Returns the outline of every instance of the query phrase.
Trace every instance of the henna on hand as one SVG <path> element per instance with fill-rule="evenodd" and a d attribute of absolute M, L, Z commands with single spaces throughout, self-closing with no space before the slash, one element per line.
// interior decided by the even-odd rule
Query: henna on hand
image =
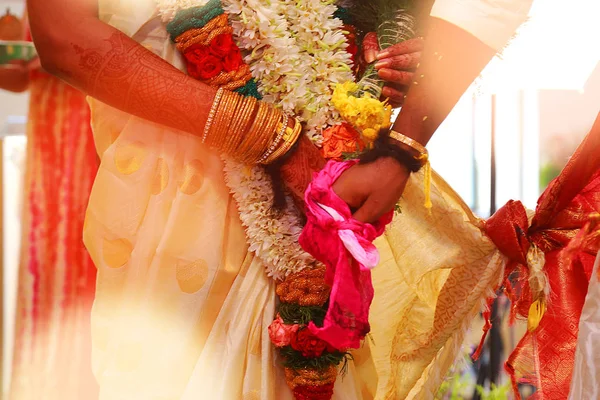
<path fill-rule="evenodd" d="M 295 151 L 285 162 L 280 169 L 281 176 L 286 186 L 296 201 L 297 205 L 303 204 L 304 195 L 307 188 L 313 178 L 314 174 L 320 171 L 324 166 L 326 161 L 318 149 L 306 136 L 302 136 L 299 140 L 298 147 Z"/>
<path fill-rule="evenodd" d="M 125 112 L 174 129 L 198 135 L 202 133 L 217 89 L 215 89 L 191 78 L 125 34 L 100 20 L 97 0 L 28 0 L 27 4 L 29 13 L 31 29 L 42 65 L 48 72 L 57 76 L 83 92 L 109 105 Z"/>
<path fill-rule="evenodd" d="M 115 107 L 137 116 L 193 134 L 200 134 L 203 130 L 214 93 L 214 89 L 193 80 L 119 31 L 115 31 L 106 41 L 103 48 L 86 48 L 74 43 L 73 48 L 78 60 L 80 72 L 79 84 L 92 96 L 106 102 Z"/>

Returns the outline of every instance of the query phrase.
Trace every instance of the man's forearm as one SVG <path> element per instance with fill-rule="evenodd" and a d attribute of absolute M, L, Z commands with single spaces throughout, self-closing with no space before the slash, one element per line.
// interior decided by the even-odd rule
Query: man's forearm
<path fill-rule="evenodd" d="M 425 45 L 420 64 L 417 68 L 414 81 L 411 86 L 401 111 L 394 125 L 393 129 L 425 145 L 465 92 L 497 52 L 493 49 L 462 29 L 440 19 L 432 18 L 429 24 Z"/>
<path fill-rule="evenodd" d="M 41 25 L 36 27 L 36 20 L 30 12 L 33 34 L 39 51 L 43 67 L 68 83 L 97 99 L 107 104 L 126 112 L 170 127 L 198 135 L 202 133 L 216 90 L 189 77 L 119 31 L 95 18 L 90 18 L 84 23 L 78 24 L 78 34 L 63 38 L 54 37 Z"/>

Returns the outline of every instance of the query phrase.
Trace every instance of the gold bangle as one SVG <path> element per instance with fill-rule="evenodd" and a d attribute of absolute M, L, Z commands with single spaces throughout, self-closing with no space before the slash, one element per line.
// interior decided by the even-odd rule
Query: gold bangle
<path fill-rule="evenodd" d="M 421 155 L 428 154 L 428 150 L 424 146 L 413 139 L 393 130 L 390 130 L 389 135 L 392 139 L 396 140 L 410 147 L 416 151 Z"/>
<path fill-rule="evenodd" d="M 215 148 L 218 136 L 219 136 L 221 128 L 221 121 L 222 121 L 227 103 L 231 101 L 230 97 L 228 95 L 229 92 L 224 91 L 220 102 L 217 108 L 214 120 L 212 124 L 206 139 L 206 143 L 210 148 Z"/>
<path fill-rule="evenodd" d="M 216 118 L 214 123 L 215 129 L 211 129 L 208 140 L 209 146 L 216 149 L 222 149 L 222 144 L 226 138 L 228 124 L 226 124 L 227 120 L 232 114 L 231 110 L 233 109 L 239 98 L 235 93 L 225 91 L 222 101 L 217 110 L 218 117 Z"/>
<path fill-rule="evenodd" d="M 245 162 L 254 164 L 261 157 L 268 145 L 274 138 L 278 132 L 276 128 L 281 118 L 281 112 L 273 107 L 269 105 L 269 112 L 264 124 L 259 131 L 256 132 L 256 137 L 255 144 L 248 153 L 248 156 Z"/>
<path fill-rule="evenodd" d="M 287 154 L 297 141 L 302 133 L 302 126 L 300 122 L 295 119 L 295 123 L 294 127 L 289 134 L 284 135 L 284 141 L 282 145 L 268 158 L 263 163 L 267 165 L 272 163 L 286 154 Z"/>
<path fill-rule="evenodd" d="M 244 137 L 251 117 L 255 110 L 257 99 L 252 97 L 250 98 L 245 98 L 240 110 L 238 112 L 234 121 L 232 121 L 229 137 L 224 149 L 224 152 L 228 154 L 233 152 L 240 144 Z"/>
<path fill-rule="evenodd" d="M 296 125 L 292 128 L 286 128 L 286 132 L 284 135 L 281 145 L 277 147 L 275 151 L 268 157 L 262 161 L 262 164 L 267 165 L 272 163 L 284 154 L 291 146 L 287 143 L 292 140 L 295 132 Z"/>
<path fill-rule="evenodd" d="M 256 155 L 254 163 L 257 163 L 258 161 L 271 146 L 277 141 L 281 144 L 281 140 L 285 134 L 287 127 L 287 123 L 286 121 L 285 126 L 281 126 L 284 113 L 279 109 L 274 109 L 274 118 L 270 121 L 271 123 L 266 129 L 266 131 L 271 133 L 270 137 L 266 135 L 269 138 L 263 142 L 263 146 L 259 149 Z M 278 145 L 277 143 L 273 148 L 277 149 Z M 283 133 L 279 139 L 279 135 L 282 131 Z M 289 116 L 288 119 L 289 122 Z"/>
<path fill-rule="evenodd" d="M 255 145 L 262 128 L 268 116 L 269 110 L 267 103 L 260 102 L 258 109 L 250 127 L 242 141 L 237 151 L 241 160 L 246 159 L 253 146 Z"/>
<path fill-rule="evenodd" d="M 281 143 L 288 128 L 289 119 L 288 115 L 284 113 L 281 121 L 277 136 L 275 138 L 271 143 L 270 147 L 266 151 L 257 162 L 259 164 L 263 163 L 266 160 L 277 150 Z"/>
<path fill-rule="evenodd" d="M 239 134 L 232 130 L 232 125 L 234 118 L 237 114 L 239 109 L 244 101 L 244 96 L 237 95 L 234 101 L 229 108 L 228 112 L 225 117 L 226 119 L 223 123 L 223 127 L 224 133 L 220 148 L 222 152 L 226 152 L 226 147 L 229 142 L 236 139 L 234 138 Z"/>
<path fill-rule="evenodd" d="M 224 90 L 219 88 L 217 91 L 211 107 L 202 138 L 202 143 L 205 143 L 214 120 L 217 109 L 222 97 Z"/>
<path fill-rule="evenodd" d="M 257 100 L 254 98 L 248 98 L 244 100 L 241 108 L 236 114 L 236 118 L 232 121 L 231 125 L 230 134 L 230 139 L 226 146 L 227 151 L 231 152 L 236 149 L 239 144 L 243 138 L 245 133 L 245 129 L 247 126 L 250 115 L 252 114 L 255 108 L 255 104 Z"/>
<path fill-rule="evenodd" d="M 241 98 L 237 96 L 232 96 L 232 102 L 228 104 L 221 121 L 221 131 L 218 136 L 219 140 L 217 147 L 221 152 L 226 152 L 226 146 L 228 142 L 232 139 L 231 137 L 232 135 L 231 124 L 236 114 Z"/>

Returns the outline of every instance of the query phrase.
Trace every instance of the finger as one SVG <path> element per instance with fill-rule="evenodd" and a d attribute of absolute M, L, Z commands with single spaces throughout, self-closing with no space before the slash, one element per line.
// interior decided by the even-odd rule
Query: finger
<path fill-rule="evenodd" d="M 354 213 L 353 218 L 361 222 L 366 223 L 373 223 L 380 219 L 385 213 L 391 211 L 377 198 L 379 197 L 373 195 L 368 198 L 360 208 Z"/>
<path fill-rule="evenodd" d="M 391 57 L 383 59 L 379 61 L 375 64 L 375 68 L 379 70 L 384 68 L 400 70 L 408 70 L 415 69 L 419 63 L 421 56 L 420 51 L 415 53 L 405 54 Z"/>
<path fill-rule="evenodd" d="M 422 51 L 424 47 L 424 42 L 422 38 L 414 38 L 402 42 L 392 46 L 382 51 L 377 55 L 377 59 L 381 60 L 387 58 L 404 54 L 408 54 Z"/>
<path fill-rule="evenodd" d="M 377 35 L 374 31 L 366 34 L 363 40 L 363 45 L 364 55 L 365 61 L 369 64 L 375 61 L 380 49 Z"/>
<path fill-rule="evenodd" d="M 399 71 L 385 68 L 378 71 L 378 76 L 385 81 L 390 82 L 396 84 L 407 86 L 411 84 L 413 79 L 413 73 L 405 71 Z"/>
<path fill-rule="evenodd" d="M 405 93 L 401 91 L 389 86 L 385 86 L 382 91 L 382 94 L 394 108 L 396 108 L 402 105 L 404 101 L 405 97 Z"/>

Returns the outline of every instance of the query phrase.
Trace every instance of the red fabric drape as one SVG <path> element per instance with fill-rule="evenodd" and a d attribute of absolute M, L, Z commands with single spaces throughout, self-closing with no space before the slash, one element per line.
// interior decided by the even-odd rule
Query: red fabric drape
<path fill-rule="evenodd" d="M 84 95 L 55 78 L 42 72 L 34 72 L 31 77 L 29 118 L 27 134 L 26 173 L 24 184 L 21 254 L 15 335 L 15 350 L 10 395 L 10 400 L 72 400 L 97 398 L 97 386 L 91 372 L 90 312 L 94 295 L 96 270 L 82 242 L 83 223 L 89 195 L 97 168 L 97 160 L 90 125 L 90 112 Z"/>
<path fill-rule="evenodd" d="M 550 400 L 567 398 L 572 374 L 579 320 L 584 302 L 593 265 L 598 250 L 600 230 L 600 114 L 591 131 L 574 154 L 558 178 L 554 180 L 540 198 L 530 227 L 523 205 L 519 202 L 510 202 L 486 222 L 486 232 L 508 259 L 505 273 L 507 293 L 513 302 L 513 315 L 527 317 L 533 298 L 528 281 L 527 254 L 531 246 L 535 245 L 544 252 L 545 258 L 544 272 L 548 278 L 550 290 L 547 309 L 536 330 L 525 334 L 505 364 L 515 386 L 520 382 L 532 383 L 538 390 L 532 398 Z M 517 284 L 513 287 L 508 279 L 514 272 L 518 272 Z"/>

